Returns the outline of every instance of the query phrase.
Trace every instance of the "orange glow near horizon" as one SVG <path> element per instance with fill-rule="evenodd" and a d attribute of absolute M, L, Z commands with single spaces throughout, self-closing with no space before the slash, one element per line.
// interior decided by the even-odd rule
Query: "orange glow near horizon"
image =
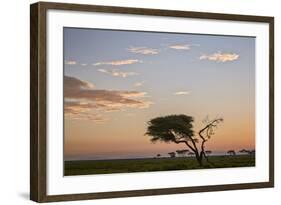
<path fill-rule="evenodd" d="M 80 122 L 77 120 L 65 120 L 65 127 L 67 139 L 65 141 L 65 157 L 71 159 L 76 157 L 80 159 L 81 158 L 101 157 L 110 158 L 126 158 L 132 156 L 140 157 L 143 156 L 152 157 L 159 153 L 164 157 L 169 152 L 181 149 L 187 149 L 186 145 L 159 142 L 153 143 L 150 142 L 150 137 L 144 135 L 146 127 L 142 120 L 132 119 L 128 118 L 125 120 L 120 117 L 120 122 L 118 119 L 111 124 L 107 123 L 103 124 L 103 123 L 93 125 L 91 122 Z M 212 150 L 212 152 L 226 152 L 228 150 L 255 149 L 255 132 L 254 119 L 239 117 L 239 119 L 231 118 L 224 118 L 224 120 L 215 131 L 215 135 L 206 143 L 206 150 Z M 195 134 L 197 134 L 199 129 L 203 127 L 203 124 L 200 125 L 196 124 L 196 117 L 195 119 L 194 126 Z M 128 126 L 121 126 L 122 122 Z"/>

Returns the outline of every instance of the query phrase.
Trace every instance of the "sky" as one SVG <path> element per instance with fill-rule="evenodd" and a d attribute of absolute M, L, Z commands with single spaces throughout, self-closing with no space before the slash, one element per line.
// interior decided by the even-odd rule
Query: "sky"
<path fill-rule="evenodd" d="M 183 145 L 150 142 L 150 137 L 145 135 L 148 121 L 153 118 L 173 114 L 185 114 L 194 118 L 194 131 L 198 132 L 204 125 L 204 118 L 213 119 L 221 116 L 224 120 L 215 131 L 215 135 L 206 143 L 206 149 L 211 150 L 215 153 L 223 153 L 228 150 L 255 149 L 255 37 L 224 36 L 178 33 L 167 33 L 92 29 L 70 28 L 66 27 L 64 31 L 64 160 L 108 159 L 153 157 L 159 154 L 166 156 L 168 152 L 187 148 Z"/>

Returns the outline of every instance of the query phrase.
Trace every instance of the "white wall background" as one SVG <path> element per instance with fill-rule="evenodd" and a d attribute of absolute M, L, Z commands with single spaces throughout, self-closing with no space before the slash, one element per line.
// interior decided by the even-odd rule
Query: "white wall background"
<path fill-rule="evenodd" d="M 1 2 L 0 12 L 1 18 L 0 22 L 1 26 L 0 39 L 0 92 L 1 96 L 0 105 L 0 168 L 0 200 L 1 204 L 18 204 L 22 205 L 34 203 L 28 200 L 29 196 L 29 4 L 36 1 L 18 0 L 9 0 Z M 122 6 L 196 11 L 229 13 L 259 15 L 266 15 L 275 16 L 275 108 L 275 147 L 277 148 L 275 154 L 276 158 L 275 162 L 276 166 L 276 185 L 274 189 L 245 190 L 203 193 L 187 194 L 163 196 L 143 197 L 89 201 L 69 202 L 64 202 L 59 204 L 94 204 L 98 205 L 125 204 L 160 204 L 164 205 L 177 204 L 213 204 L 220 205 L 255 204 L 276 204 L 280 201 L 281 189 L 281 165 L 280 160 L 281 152 L 279 148 L 281 131 L 281 126 L 277 126 L 280 122 L 281 112 L 280 106 L 281 102 L 281 92 L 278 91 L 281 89 L 280 54 L 281 16 L 279 1 L 269 0 L 253 0 L 249 1 L 243 0 L 155 0 L 79 0 L 70 1 L 60 0 L 62 2 L 68 2 Z"/>

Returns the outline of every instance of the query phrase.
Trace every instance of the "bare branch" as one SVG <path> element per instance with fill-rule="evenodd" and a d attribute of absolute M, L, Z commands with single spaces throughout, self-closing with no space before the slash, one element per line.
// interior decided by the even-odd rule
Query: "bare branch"
<path fill-rule="evenodd" d="M 216 128 L 218 124 L 224 120 L 221 118 L 217 118 L 213 120 L 207 124 L 204 128 L 199 131 L 199 137 L 202 139 L 201 146 L 200 158 L 204 157 L 203 156 L 207 159 L 205 153 L 204 146 L 206 141 L 212 137 L 210 136 L 214 134 L 213 129 L 215 126 Z M 203 136 L 204 131 L 206 133 L 205 135 L 207 136 Z"/>

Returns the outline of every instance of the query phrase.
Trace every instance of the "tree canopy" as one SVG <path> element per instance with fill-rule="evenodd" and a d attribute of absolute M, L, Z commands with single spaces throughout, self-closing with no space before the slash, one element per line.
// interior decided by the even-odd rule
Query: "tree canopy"
<path fill-rule="evenodd" d="M 169 142 L 175 142 L 179 140 L 189 140 L 192 136 L 193 138 L 193 124 L 192 126 L 193 119 L 192 117 L 184 115 L 168 115 L 170 116 L 158 117 L 153 119 L 148 122 L 148 126 L 146 134 L 147 135 L 151 136 L 151 141 L 154 142 L 158 141 Z"/>

